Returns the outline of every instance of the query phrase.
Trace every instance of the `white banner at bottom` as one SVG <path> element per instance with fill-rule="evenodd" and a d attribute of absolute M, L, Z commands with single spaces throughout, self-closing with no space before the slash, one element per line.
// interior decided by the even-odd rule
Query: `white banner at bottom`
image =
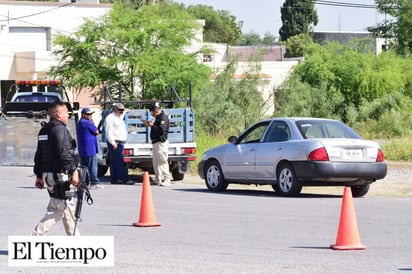
<path fill-rule="evenodd" d="M 97 267 L 114 266 L 114 236 L 8 236 L 8 266 L 13 267 L 17 266 L 20 267 L 32 266 L 45 267 L 75 266 L 82 267 Z"/>

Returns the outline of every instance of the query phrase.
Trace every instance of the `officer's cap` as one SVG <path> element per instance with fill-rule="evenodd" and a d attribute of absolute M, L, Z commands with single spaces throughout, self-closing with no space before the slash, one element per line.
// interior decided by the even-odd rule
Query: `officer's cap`
<path fill-rule="evenodd" d="M 152 111 L 154 111 L 160 109 L 160 103 L 159 102 L 155 102 L 152 106 L 150 106 L 149 110 Z"/>

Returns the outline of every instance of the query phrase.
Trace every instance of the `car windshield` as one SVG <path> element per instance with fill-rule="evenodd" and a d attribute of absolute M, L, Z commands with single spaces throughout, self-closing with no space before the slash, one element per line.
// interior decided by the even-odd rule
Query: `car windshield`
<path fill-rule="evenodd" d="M 240 143 L 254 143 L 259 142 L 269 123 L 268 121 L 265 121 L 254 125 L 239 136 L 238 141 Z"/>
<path fill-rule="evenodd" d="M 304 138 L 346 138 L 361 139 L 361 137 L 354 131 L 350 128 L 344 124 L 340 122 L 331 120 L 303 120 L 301 121 L 297 121 L 296 124 L 299 130 Z"/>
<path fill-rule="evenodd" d="M 58 101 L 58 98 L 56 96 L 40 95 L 24 95 L 22 96 L 18 96 L 15 100 L 15 102 L 53 102 Z"/>

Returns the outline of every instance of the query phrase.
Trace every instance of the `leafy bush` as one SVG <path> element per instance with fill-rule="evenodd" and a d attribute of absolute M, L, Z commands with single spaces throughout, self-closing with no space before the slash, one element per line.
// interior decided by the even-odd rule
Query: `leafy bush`
<path fill-rule="evenodd" d="M 377 56 L 369 53 L 365 50 L 357 51 L 346 46 L 334 43 L 329 43 L 324 46 L 313 44 L 306 48 L 305 61 L 298 65 L 290 77 L 275 94 L 276 111 L 275 116 L 308 116 L 334 118 L 342 121 L 355 128 L 365 137 L 387 138 L 397 136 L 405 136 L 412 133 L 411 112 L 410 108 L 412 101 L 412 65 L 411 58 L 400 57 L 391 52 L 385 52 Z"/>
<path fill-rule="evenodd" d="M 205 133 L 214 135 L 225 134 L 225 135 L 236 134 L 251 124 L 259 120 L 263 117 L 263 111 L 265 108 L 265 103 L 258 89 L 260 79 L 258 78 L 254 67 L 251 67 L 251 71 L 246 73 L 244 78 L 240 80 L 234 80 L 233 76 L 236 69 L 237 61 L 231 61 L 227 66 L 223 72 L 219 74 L 214 82 L 206 88 L 196 97 L 194 102 L 197 114 L 197 124 Z"/>

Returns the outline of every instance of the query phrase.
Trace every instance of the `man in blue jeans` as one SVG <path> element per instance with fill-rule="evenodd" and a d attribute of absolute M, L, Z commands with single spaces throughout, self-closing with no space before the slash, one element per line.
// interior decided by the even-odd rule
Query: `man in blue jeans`
<path fill-rule="evenodd" d="M 125 108 L 122 103 L 115 103 L 114 106 L 113 112 L 108 115 L 107 116 L 104 122 L 105 131 L 108 147 L 110 158 L 110 168 L 111 184 L 126 184 L 130 185 L 136 182 L 129 180 L 128 170 L 127 169 L 124 162 L 124 158 L 123 154 L 124 146 L 127 140 L 127 130 L 126 125 L 124 119 L 124 114 Z"/>
<path fill-rule="evenodd" d="M 100 181 L 97 177 L 98 164 L 96 155 L 98 151 L 98 145 L 96 136 L 99 134 L 99 131 L 95 125 L 92 118 L 94 111 L 87 107 L 82 110 L 81 114 L 82 116 L 80 120 L 77 125 L 77 130 L 78 148 L 80 160 L 80 165 L 87 166 L 90 175 L 91 187 L 93 189 L 101 189 L 104 187 L 99 183 Z"/>

